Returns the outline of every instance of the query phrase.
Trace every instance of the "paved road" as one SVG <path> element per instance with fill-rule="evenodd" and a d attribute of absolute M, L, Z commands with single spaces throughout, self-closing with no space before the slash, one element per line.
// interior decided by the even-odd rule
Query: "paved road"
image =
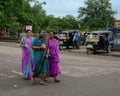
<path fill-rule="evenodd" d="M 61 79 L 61 83 L 55 84 L 51 78 L 48 79 L 48 85 L 46 86 L 42 86 L 38 84 L 34 85 L 35 86 L 31 85 L 30 81 L 23 80 L 20 68 L 21 68 L 21 58 L 20 49 L 16 47 L 12 47 L 0 46 L 0 96 L 120 96 L 120 61 L 118 57 L 100 56 L 94 55 L 88 56 L 84 54 L 69 53 L 65 51 L 61 52 L 61 64 L 62 73 L 63 74 L 58 77 Z M 38 83 L 38 79 L 36 82 Z"/>

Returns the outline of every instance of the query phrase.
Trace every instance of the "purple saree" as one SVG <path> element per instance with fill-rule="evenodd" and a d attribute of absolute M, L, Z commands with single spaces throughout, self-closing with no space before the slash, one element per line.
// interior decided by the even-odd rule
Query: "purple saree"
<path fill-rule="evenodd" d="M 59 55 L 58 42 L 56 39 L 53 39 L 48 41 L 49 53 L 51 57 L 49 59 L 49 76 L 52 77 L 57 76 L 55 75 L 61 74 L 61 70 L 59 66 L 60 60 Z"/>
<path fill-rule="evenodd" d="M 27 45 L 29 47 L 27 48 L 22 47 L 22 71 L 24 78 L 31 78 L 32 76 L 33 62 L 33 52 L 31 48 L 32 44 L 32 40 L 31 39 L 27 39 L 26 36 L 23 36 L 21 41 L 23 45 Z"/>

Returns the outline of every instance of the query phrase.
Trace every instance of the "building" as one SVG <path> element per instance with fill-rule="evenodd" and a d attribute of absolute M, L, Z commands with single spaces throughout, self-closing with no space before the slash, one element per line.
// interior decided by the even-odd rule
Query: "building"
<path fill-rule="evenodd" d="M 6 28 L 0 28 L 0 37 L 5 37 L 6 35 Z"/>
<path fill-rule="evenodd" d="M 119 31 L 120 33 L 120 20 L 116 20 L 115 22 L 115 26 Z"/>
<path fill-rule="evenodd" d="M 120 31 L 120 20 L 116 20 L 115 23 L 115 27 L 119 29 Z"/>
<path fill-rule="evenodd" d="M 116 20 L 115 22 L 115 26 L 118 28 L 120 28 L 120 20 Z"/>

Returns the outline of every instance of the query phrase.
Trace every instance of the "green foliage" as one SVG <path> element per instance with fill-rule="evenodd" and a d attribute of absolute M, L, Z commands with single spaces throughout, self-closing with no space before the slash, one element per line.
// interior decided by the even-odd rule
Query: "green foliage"
<path fill-rule="evenodd" d="M 70 15 L 68 15 L 64 17 L 56 17 L 52 15 L 47 15 L 45 10 L 41 7 L 47 3 L 43 2 L 41 3 L 37 1 L 39 0 L 0 0 L 0 19 L 0 27 L 6 27 L 7 29 L 12 28 L 17 28 L 22 29 L 26 27 L 28 25 L 32 25 L 33 27 L 33 32 L 37 32 L 41 29 L 44 29 L 48 31 L 53 31 L 57 32 L 64 29 L 78 29 L 78 23 L 79 23 L 74 16 Z M 9 32 L 11 33 L 9 34 L 14 34 L 13 30 Z M 18 32 L 17 30 L 16 32 Z"/>
<path fill-rule="evenodd" d="M 95 30 L 101 28 L 99 29 L 104 29 L 110 26 L 113 26 L 114 25 L 114 21 L 115 21 L 114 15 L 116 12 L 112 10 L 110 0 L 86 0 L 85 3 L 86 6 L 84 7 L 80 7 L 78 12 L 79 14 L 78 18 L 79 18 L 81 22 L 81 25 L 83 28 L 87 28 L 91 30 Z"/>
<path fill-rule="evenodd" d="M 46 3 L 45 2 L 41 3 L 40 3 L 36 0 L 18 0 L 20 1 L 14 0 L 0 0 L 0 19 L 1 17 L 0 22 L 0 27 L 13 28 L 13 27 L 20 28 L 25 28 L 26 25 L 32 25 L 33 27 L 33 29 L 40 29 L 40 23 L 44 21 L 44 19 L 43 19 L 46 15 L 45 11 L 43 10 L 42 5 Z"/>
<path fill-rule="evenodd" d="M 48 30 L 57 31 L 58 32 L 62 30 L 73 29 L 79 29 L 78 26 L 79 23 L 74 16 L 70 15 L 66 15 L 65 17 L 55 17 L 51 15 L 47 16 L 48 19 L 47 20 L 48 24 L 47 22 L 48 26 L 47 27 Z"/>
<path fill-rule="evenodd" d="M 16 36 L 17 35 L 17 31 L 19 31 L 15 28 L 11 28 L 7 30 L 9 31 L 9 36 Z"/>

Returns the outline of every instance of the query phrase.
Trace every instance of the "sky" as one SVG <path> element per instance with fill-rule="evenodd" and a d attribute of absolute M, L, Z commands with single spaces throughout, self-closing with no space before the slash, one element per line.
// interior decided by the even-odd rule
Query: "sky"
<path fill-rule="evenodd" d="M 66 15 L 70 14 L 76 17 L 78 16 L 78 9 L 79 7 L 83 7 L 84 5 L 84 0 L 38 0 L 41 2 L 45 1 L 46 3 L 47 4 L 42 7 L 46 10 L 46 12 L 49 16 L 51 14 L 57 17 L 60 16 L 62 17 Z M 112 3 L 112 9 L 115 11 L 117 11 L 117 14 L 115 16 L 116 19 L 120 19 L 120 0 L 113 0 L 109 1 Z"/>

